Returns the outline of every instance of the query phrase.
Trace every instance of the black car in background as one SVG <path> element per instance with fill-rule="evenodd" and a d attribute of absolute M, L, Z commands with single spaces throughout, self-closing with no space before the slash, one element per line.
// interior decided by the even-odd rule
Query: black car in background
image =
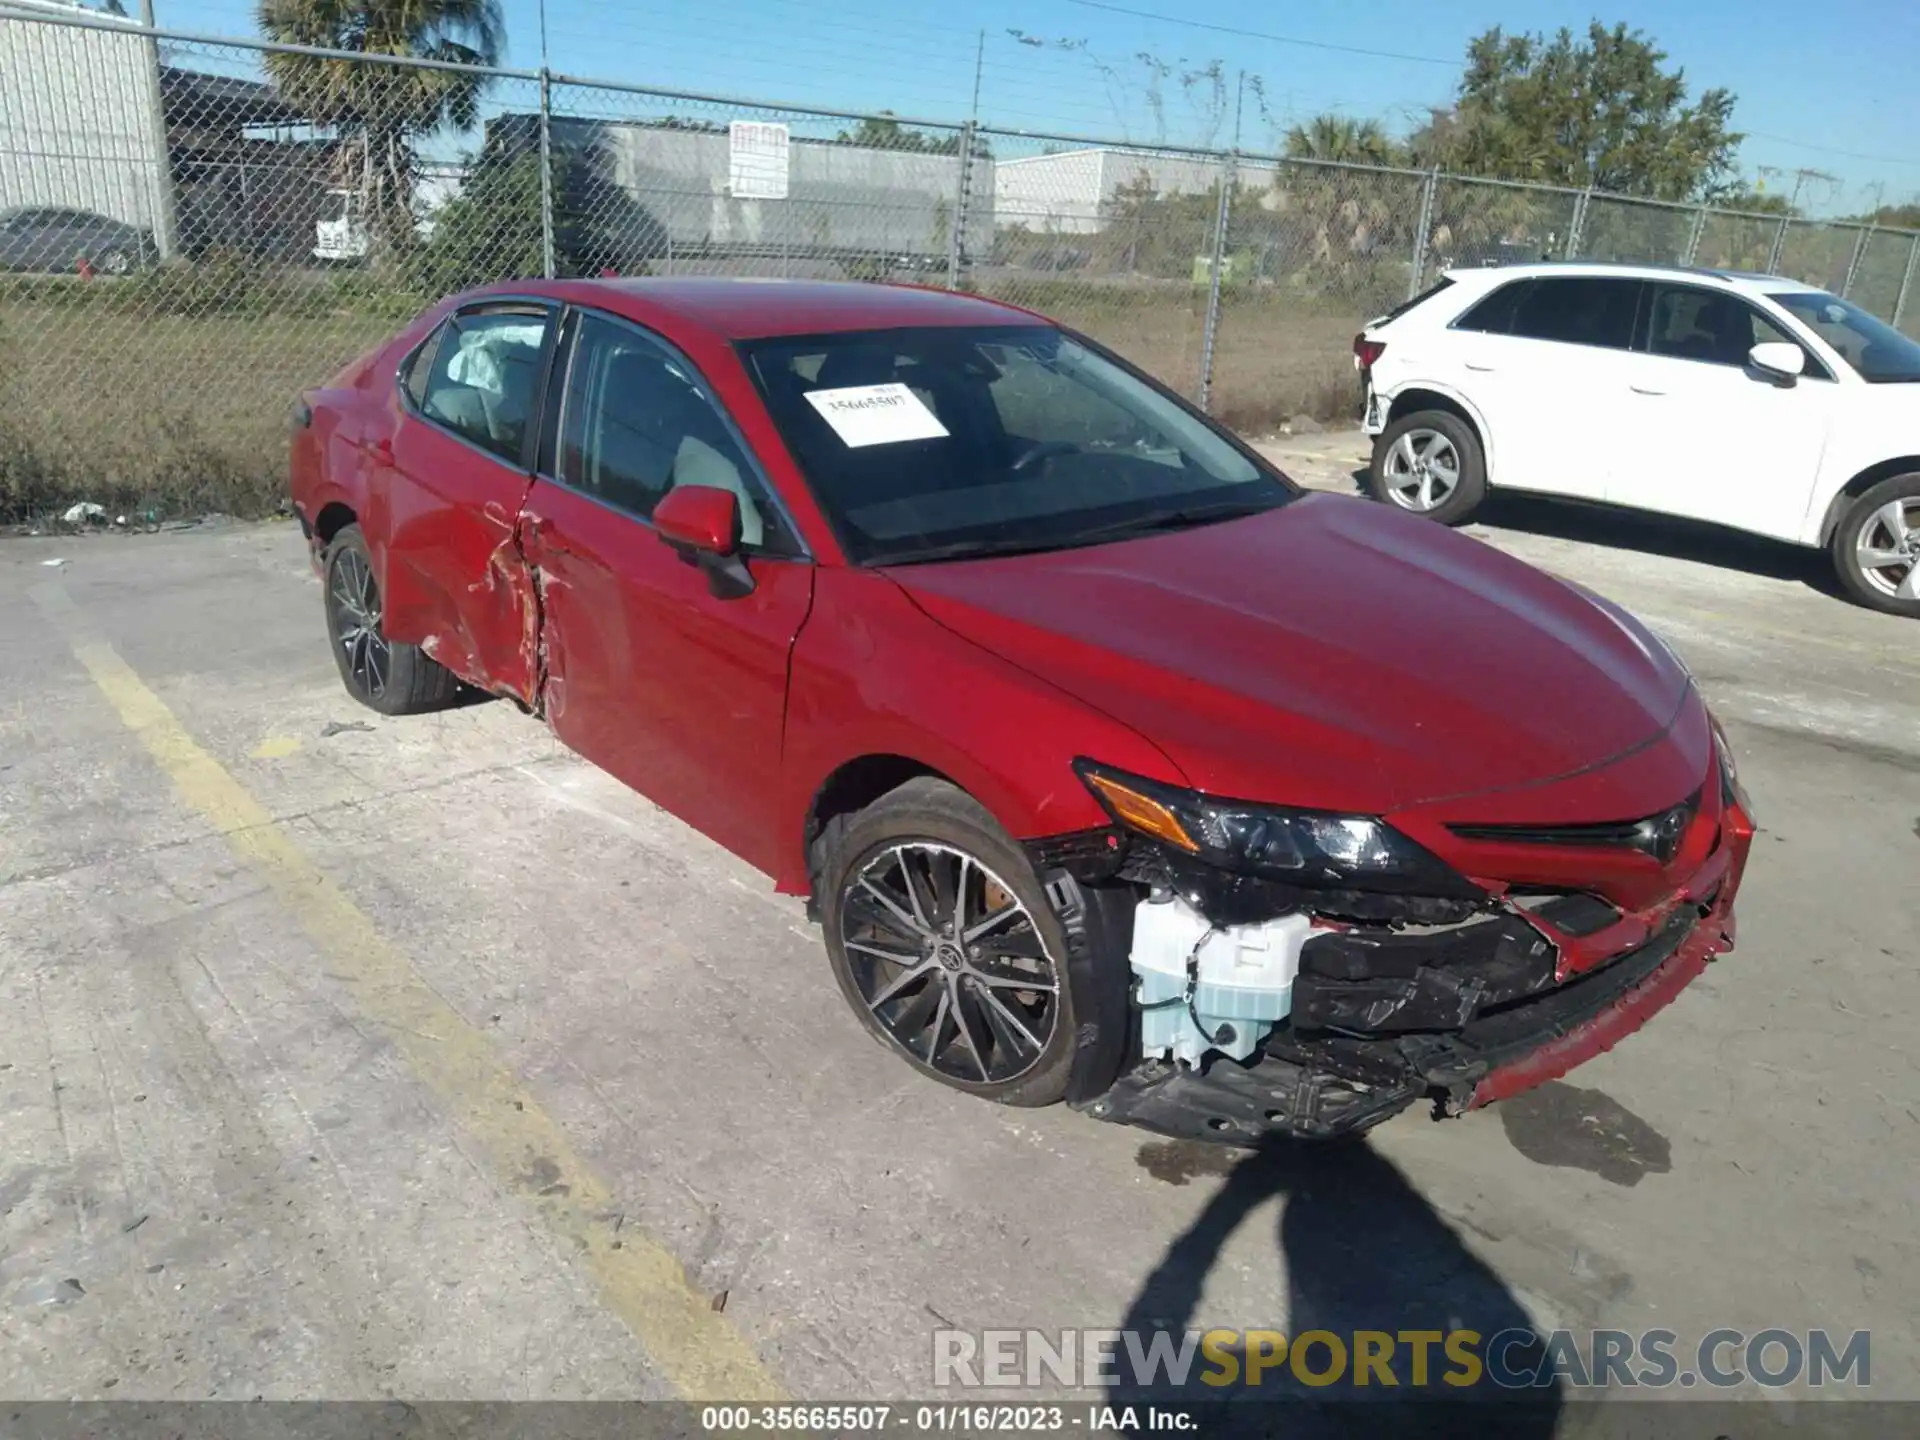
<path fill-rule="evenodd" d="M 153 263 L 158 256 L 151 234 L 94 212 L 58 207 L 21 207 L 0 212 L 0 269 L 52 273 L 74 273 L 84 260 L 95 272 L 121 276 Z"/>

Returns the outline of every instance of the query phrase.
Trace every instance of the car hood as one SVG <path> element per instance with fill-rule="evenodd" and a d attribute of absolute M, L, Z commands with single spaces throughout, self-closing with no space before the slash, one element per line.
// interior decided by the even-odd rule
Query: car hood
<path fill-rule="evenodd" d="M 1600 766 L 1662 736 L 1679 712 L 1691 682 L 1672 654 L 1623 611 L 1489 546 L 1423 519 L 1360 500 L 1315 493 L 1255 517 L 1102 546 L 997 559 L 891 567 L 887 573 L 938 623 L 1065 690 L 1153 740 L 1192 786 L 1213 794 L 1373 813 L 1537 783 Z"/>

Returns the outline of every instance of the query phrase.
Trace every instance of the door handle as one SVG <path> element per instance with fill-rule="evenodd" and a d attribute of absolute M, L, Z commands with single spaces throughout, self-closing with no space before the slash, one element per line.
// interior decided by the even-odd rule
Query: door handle
<path fill-rule="evenodd" d="M 1633 393 L 1650 396 L 1664 396 L 1667 392 L 1661 389 L 1634 384 L 1630 384 L 1629 388 Z"/>
<path fill-rule="evenodd" d="M 1495 367 L 1485 364 L 1481 364 L 1470 362 L 1463 362 L 1464 366 L 1467 370 L 1481 373 L 1494 373 Z"/>
<path fill-rule="evenodd" d="M 377 463 L 390 467 L 395 464 L 395 453 L 391 439 L 383 436 L 373 441 L 369 447 L 369 452 Z"/>

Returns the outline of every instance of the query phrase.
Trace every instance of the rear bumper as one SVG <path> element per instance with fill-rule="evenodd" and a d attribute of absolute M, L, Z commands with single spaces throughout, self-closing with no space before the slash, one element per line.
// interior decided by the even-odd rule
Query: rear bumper
<path fill-rule="evenodd" d="M 1362 431 L 1369 436 L 1377 436 L 1385 430 L 1390 402 L 1376 392 L 1369 376 L 1363 376 L 1363 400 Z"/>

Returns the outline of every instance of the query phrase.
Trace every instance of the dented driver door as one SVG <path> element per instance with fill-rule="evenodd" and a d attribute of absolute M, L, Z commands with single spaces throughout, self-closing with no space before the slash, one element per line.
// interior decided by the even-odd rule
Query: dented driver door
<path fill-rule="evenodd" d="M 565 744 L 761 869 L 772 872 L 778 859 L 777 798 L 790 653 L 812 602 L 813 568 L 775 506 L 745 444 L 710 399 L 711 392 L 687 359 L 638 326 L 579 311 L 569 321 L 552 388 L 561 401 L 522 520 L 520 541 L 534 577 L 541 618 L 542 697 L 548 722 Z M 676 483 L 711 485 L 734 491 L 743 516 L 742 554 L 753 585 L 744 593 L 717 593 L 706 571 L 662 540 L 649 521 L 655 502 Z"/>

